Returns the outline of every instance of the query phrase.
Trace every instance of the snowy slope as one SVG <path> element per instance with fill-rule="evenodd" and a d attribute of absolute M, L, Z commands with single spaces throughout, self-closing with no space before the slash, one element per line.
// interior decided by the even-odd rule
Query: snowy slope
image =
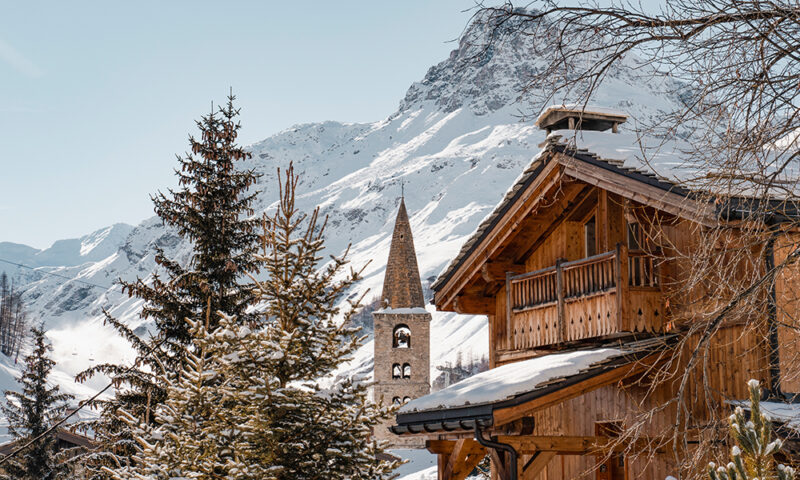
<path fill-rule="evenodd" d="M 535 115 L 543 106 L 516 101 L 527 73 L 537 70 L 539 62 L 529 54 L 531 37 L 510 38 L 502 47 L 479 51 L 485 35 L 479 26 L 469 29 L 448 59 L 430 68 L 424 78 L 410 87 L 398 110 L 379 122 L 364 124 L 330 122 L 296 125 L 251 146 L 253 157 L 248 166 L 263 174 L 256 211 L 269 210 L 275 200 L 275 168 L 293 163 L 302 176 L 299 204 L 307 210 L 318 204 L 329 217 L 328 244 L 330 253 L 339 253 L 352 242 L 351 259 L 357 267 L 372 259 L 360 288 L 379 293 L 402 182 L 424 283 L 429 285 L 531 159 L 545 136 L 530 121 L 520 122 L 520 110 Z M 0 242 L 0 258 L 36 267 L 33 271 L 0 264 L 24 290 L 32 316 L 46 321 L 60 370 L 66 377 L 97 361 L 126 361 L 132 356 L 125 343 L 103 324 L 103 307 L 144 334 L 147 328 L 136 315 L 142 304 L 124 297 L 117 287 L 106 288 L 117 278 L 146 277 L 154 271 L 154 246 L 160 246 L 173 258 L 186 260 L 190 247 L 153 217 L 135 226 L 115 225 L 74 240 L 60 241 L 45 251 Z M 643 82 L 626 69 L 612 71 L 596 102 L 631 114 L 628 125 L 646 122 L 674 108 L 676 100 L 663 93 L 669 80 Z M 487 349 L 485 318 L 434 312 L 432 330 L 432 367 L 455 360 L 457 354 L 481 356 Z M 366 373 L 371 369 L 371 340 L 361 349 L 348 371 Z M 66 276 L 69 281 L 43 272 Z"/>

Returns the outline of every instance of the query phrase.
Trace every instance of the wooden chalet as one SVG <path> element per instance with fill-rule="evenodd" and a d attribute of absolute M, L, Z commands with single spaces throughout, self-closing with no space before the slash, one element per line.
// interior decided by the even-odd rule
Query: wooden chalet
<path fill-rule="evenodd" d="M 77 448 L 82 448 L 86 450 L 93 450 L 96 446 L 92 439 L 84 435 L 73 432 L 64 428 L 60 428 L 55 432 L 56 440 L 56 449 L 59 451 Z M 19 441 L 15 440 L 0 444 L 0 458 L 10 454 L 21 445 Z"/>
<path fill-rule="evenodd" d="M 651 455 L 633 455 L 643 447 L 613 441 L 642 410 L 654 409 L 636 441 L 654 445 L 674 432 L 676 383 L 667 381 L 650 390 L 647 379 L 686 336 L 686 326 L 716 304 L 710 293 L 680 290 L 685 265 L 680 256 L 670 254 L 669 248 L 692 250 L 698 229 L 734 221 L 730 214 L 657 175 L 650 164 L 635 160 L 635 140 L 616 131 L 626 117 L 621 113 L 601 109 L 582 111 L 567 107 L 546 110 L 536 123 L 549 134 L 544 147 L 433 285 L 438 310 L 488 316 L 490 370 L 405 405 L 397 415 L 393 433 L 425 437 L 428 450 L 438 455 L 440 480 L 464 479 L 487 454 L 491 455 L 493 478 L 501 480 L 591 478 L 607 480 L 676 476 L 673 452 L 652 451 Z M 763 339 L 779 335 L 781 346 L 794 345 L 794 338 L 782 328 L 763 336 L 746 329 L 747 321 L 722 322 L 708 349 L 708 389 L 725 409 L 727 399 L 747 399 L 746 381 L 754 377 L 774 391 L 796 391 L 797 379 L 780 377 L 790 366 L 784 350 L 770 349 Z M 788 315 L 795 278 L 790 275 L 779 278 L 766 316 L 774 323 L 777 316 Z M 779 261 L 795 241 L 795 233 L 784 229 L 767 259 L 754 254 L 743 268 L 764 268 L 764 262 Z M 692 418 L 700 424 L 710 416 L 699 399 L 690 405 Z M 688 399 L 707 395 L 698 382 L 688 386 Z M 663 165 L 678 165 L 674 158 L 662 154 Z"/>

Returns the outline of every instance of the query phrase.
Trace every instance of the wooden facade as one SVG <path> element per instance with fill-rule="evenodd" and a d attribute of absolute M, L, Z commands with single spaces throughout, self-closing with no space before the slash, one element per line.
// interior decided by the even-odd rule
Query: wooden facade
<path fill-rule="evenodd" d="M 678 414 L 675 399 L 680 387 L 678 379 L 654 384 L 655 371 L 687 370 L 692 345 L 696 345 L 704 330 L 691 328 L 692 322 L 718 310 L 722 296 L 702 287 L 686 288 L 687 253 L 700 246 L 700 229 L 712 227 L 720 222 L 709 207 L 651 177 L 631 172 L 589 156 L 552 148 L 541 155 L 433 287 L 437 309 L 488 316 L 490 367 L 597 344 L 676 333 L 684 353 L 677 354 L 668 362 L 618 368 L 547 395 L 548 400 L 535 400 L 510 409 L 495 410 L 485 437 L 517 449 L 517 479 L 597 478 L 603 479 L 663 478 L 676 475 L 675 453 L 628 446 L 621 453 L 613 438 L 621 429 L 637 429 L 637 439 L 650 439 L 650 447 L 673 435 Z M 690 379 L 683 391 L 688 410 L 683 427 L 688 432 L 728 411 L 727 400 L 747 398 L 746 381 L 754 377 L 770 388 L 770 353 L 763 322 L 744 318 L 723 318 L 700 362 L 687 372 Z M 486 454 L 493 456 L 493 478 L 510 479 L 509 455 L 480 443 L 469 427 L 418 433 L 428 439 L 428 449 L 440 457 L 439 479 L 463 479 Z M 798 340 L 792 328 L 800 271 L 792 266 L 779 275 L 775 291 L 779 324 L 781 385 L 784 391 L 800 391 Z M 763 259 L 755 252 L 739 252 L 727 261 L 735 277 L 764 271 Z M 780 261 L 797 244 L 798 234 L 787 231 L 780 234 L 775 245 L 775 261 Z M 651 412 L 643 423 L 642 412 Z"/>

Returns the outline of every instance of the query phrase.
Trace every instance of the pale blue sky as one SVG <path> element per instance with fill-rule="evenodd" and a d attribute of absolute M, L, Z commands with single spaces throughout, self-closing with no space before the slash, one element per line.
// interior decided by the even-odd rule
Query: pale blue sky
<path fill-rule="evenodd" d="M 42 248 L 61 238 L 76 237 L 117 221 L 135 224 L 153 214 L 148 195 L 173 184 L 174 154 L 183 152 L 194 120 L 207 111 L 212 100 L 221 102 L 232 85 L 242 107 L 242 143 L 252 143 L 296 123 L 328 120 L 376 122 L 394 111 L 410 83 L 423 77 L 428 67 L 446 58 L 469 18 L 473 0 L 449 0 L 260 2 L 250 1 L 23 2 L 0 0 L 0 241 L 12 241 Z"/>

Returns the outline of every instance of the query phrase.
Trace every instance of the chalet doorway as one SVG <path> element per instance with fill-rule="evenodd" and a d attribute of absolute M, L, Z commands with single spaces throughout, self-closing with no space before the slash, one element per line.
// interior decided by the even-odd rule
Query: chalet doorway
<path fill-rule="evenodd" d="M 627 480 L 625 455 L 622 453 L 615 453 L 612 455 L 601 455 L 597 456 L 596 480 Z M 595 433 L 597 436 L 613 438 L 618 437 L 622 429 L 621 422 L 617 421 L 595 422 Z"/>

